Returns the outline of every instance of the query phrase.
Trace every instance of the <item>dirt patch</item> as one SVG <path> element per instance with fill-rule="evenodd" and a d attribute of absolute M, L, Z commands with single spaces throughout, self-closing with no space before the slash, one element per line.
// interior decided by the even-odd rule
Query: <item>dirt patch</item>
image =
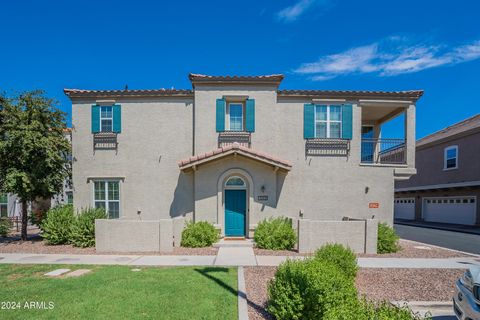
<path fill-rule="evenodd" d="M 464 270 L 460 269 L 389 269 L 361 268 L 358 273 L 355 284 L 360 295 L 365 296 L 370 300 L 379 301 L 385 300 L 394 301 L 450 301 L 454 292 L 455 281 L 463 274 Z M 249 319 L 273 319 L 266 310 L 268 281 L 274 277 L 276 267 L 244 267 L 247 293 Z"/>
<path fill-rule="evenodd" d="M 394 257 L 401 258 L 442 258 L 465 257 L 472 257 L 469 255 L 454 251 L 432 246 L 426 244 L 408 240 L 400 239 L 399 242 L 402 248 L 399 252 L 395 253 L 385 254 L 358 254 L 359 257 L 375 257 L 379 258 L 383 257 L 390 258 Z"/>
<path fill-rule="evenodd" d="M 43 241 L 41 237 L 36 237 L 26 241 L 22 241 L 18 239 L 9 239 L 8 242 L 5 238 L 0 244 L 0 253 L 23 253 L 46 254 L 104 254 L 127 255 L 217 255 L 218 248 L 211 247 L 203 248 L 191 248 L 175 247 L 173 252 L 130 252 L 126 253 L 116 252 L 105 252 L 97 253 L 95 248 L 80 248 L 69 245 L 48 245 Z"/>
<path fill-rule="evenodd" d="M 402 268 L 387 269 L 361 268 L 357 275 L 356 282 L 356 286 L 360 294 L 372 300 L 407 301 L 450 301 L 454 293 L 455 283 L 458 278 L 465 272 L 461 269 L 400 269 Z"/>
<path fill-rule="evenodd" d="M 273 278 L 277 267 L 244 267 L 247 294 L 249 319 L 274 319 L 266 310 L 268 281 Z"/>
<path fill-rule="evenodd" d="M 272 250 L 264 249 L 254 248 L 254 251 L 255 255 L 266 256 L 307 256 L 311 254 L 300 253 L 294 250 Z"/>

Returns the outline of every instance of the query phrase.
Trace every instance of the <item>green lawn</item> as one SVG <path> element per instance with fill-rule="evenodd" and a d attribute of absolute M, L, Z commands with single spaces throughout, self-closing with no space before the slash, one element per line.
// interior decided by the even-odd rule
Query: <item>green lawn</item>
<path fill-rule="evenodd" d="M 153 267 L 141 268 L 140 272 L 130 271 L 135 267 L 116 266 L 5 265 L 0 265 L 0 319 L 123 319 L 237 319 L 237 268 L 192 267 L 158 268 Z M 43 273 L 60 268 L 68 268 L 72 270 L 84 268 L 92 269 L 92 273 L 76 278 L 46 278 Z M 25 308 L 25 302 L 43 302 L 48 307 L 50 302 L 54 302 L 54 308 L 50 310 L 36 310 Z M 7 301 L 20 302 L 21 310 L 5 310 Z"/>

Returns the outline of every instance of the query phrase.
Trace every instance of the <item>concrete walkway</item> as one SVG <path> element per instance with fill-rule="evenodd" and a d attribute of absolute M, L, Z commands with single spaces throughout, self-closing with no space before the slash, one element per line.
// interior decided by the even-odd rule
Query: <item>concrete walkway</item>
<path fill-rule="evenodd" d="M 59 254 L 24 254 L 0 253 L 0 263 L 7 264 L 65 264 L 110 265 L 155 266 L 277 266 L 282 262 L 288 259 L 301 259 L 304 257 L 264 256 L 255 256 L 252 248 L 238 247 L 221 247 L 217 256 L 194 256 L 166 255 L 162 256 L 142 255 L 81 255 Z M 359 258 L 358 263 L 360 267 L 369 268 L 458 268 L 464 269 L 473 264 L 480 265 L 480 258 L 472 258 L 466 257 L 464 258 L 428 259 L 408 258 Z"/>

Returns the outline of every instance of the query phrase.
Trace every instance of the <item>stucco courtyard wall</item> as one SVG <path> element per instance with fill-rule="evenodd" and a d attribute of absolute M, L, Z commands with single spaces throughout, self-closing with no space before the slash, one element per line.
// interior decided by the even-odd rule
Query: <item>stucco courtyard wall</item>
<path fill-rule="evenodd" d="M 118 219 L 109 220 L 105 219 L 97 219 L 95 222 L 96 252 L 169 252 L 173 251 L 174 237 L 174 223 L 175 219 L 149 220 L 145 221 Z"/>
<path fill-rule="evenodd" d="M 378 220 L 374 219 L 351 221 L 326 221 L 303 219 L 298 220 L 298 249 L 300 253 L 311 253 L 323 245 L 330 243 L 338 243 L 350 247 L 355 253 L 367 253 L 372 254 L 377 253 Z"/>

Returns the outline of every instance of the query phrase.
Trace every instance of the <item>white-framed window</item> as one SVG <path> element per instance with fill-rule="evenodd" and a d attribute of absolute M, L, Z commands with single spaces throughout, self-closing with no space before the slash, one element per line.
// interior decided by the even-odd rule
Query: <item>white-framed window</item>
<path fill-rule="evenodd" d="M 100 113 L 100 131 L 103 132 L 112 132 L 113 130 L 113 107 L 111 106 L 101 106 Z"/>
<path fill-rule="evenodd" d="M 226 113 L 227 114 L 226 121 L 226 129 L 229 131 L 244 131 L 245 126 L 244 124 L 245 118 L 244 116 L 245 112 L 244 104 L 240 102 L 231 102 L 227 104 L 227 108 Z"/>
<path fill-rule="evenodd" d="M 342 138 L 342 105 L 315 105 L 315 138 Z"/>
<path fill-rule="evenodd" d="M 94 208 L 104 208 L 107 214 L 110 219 L 114 219 L 119 218 L 120 214 L 120 182 L 117 180 L 95 180 L 94 183 Z"/>
<path fill-rule="evenodd" d="M 73 204 L 73 192 L 71 191 L 67 191 L 66 194 L 67 200 L 67 204 Z"/>
<path fill-rule="evenodd" d="M 226 181 L 225 186 L 226 189 L 245 189 L 246 187 L 245 181 L 240 177 L 236 176 L 232 176 Z"/>
<path fill-rule="evenodd" d="M 8 215 L 8 197 L 6 193 L 0 193 L 0 217 L 7 217 Z"/>
<path fill-rule="evenodd" d="M 450 146 L 444 149 L 444 170 L 457 169 L 458 167 L 458 146 L 454 145 L 456 146 Z"/>

